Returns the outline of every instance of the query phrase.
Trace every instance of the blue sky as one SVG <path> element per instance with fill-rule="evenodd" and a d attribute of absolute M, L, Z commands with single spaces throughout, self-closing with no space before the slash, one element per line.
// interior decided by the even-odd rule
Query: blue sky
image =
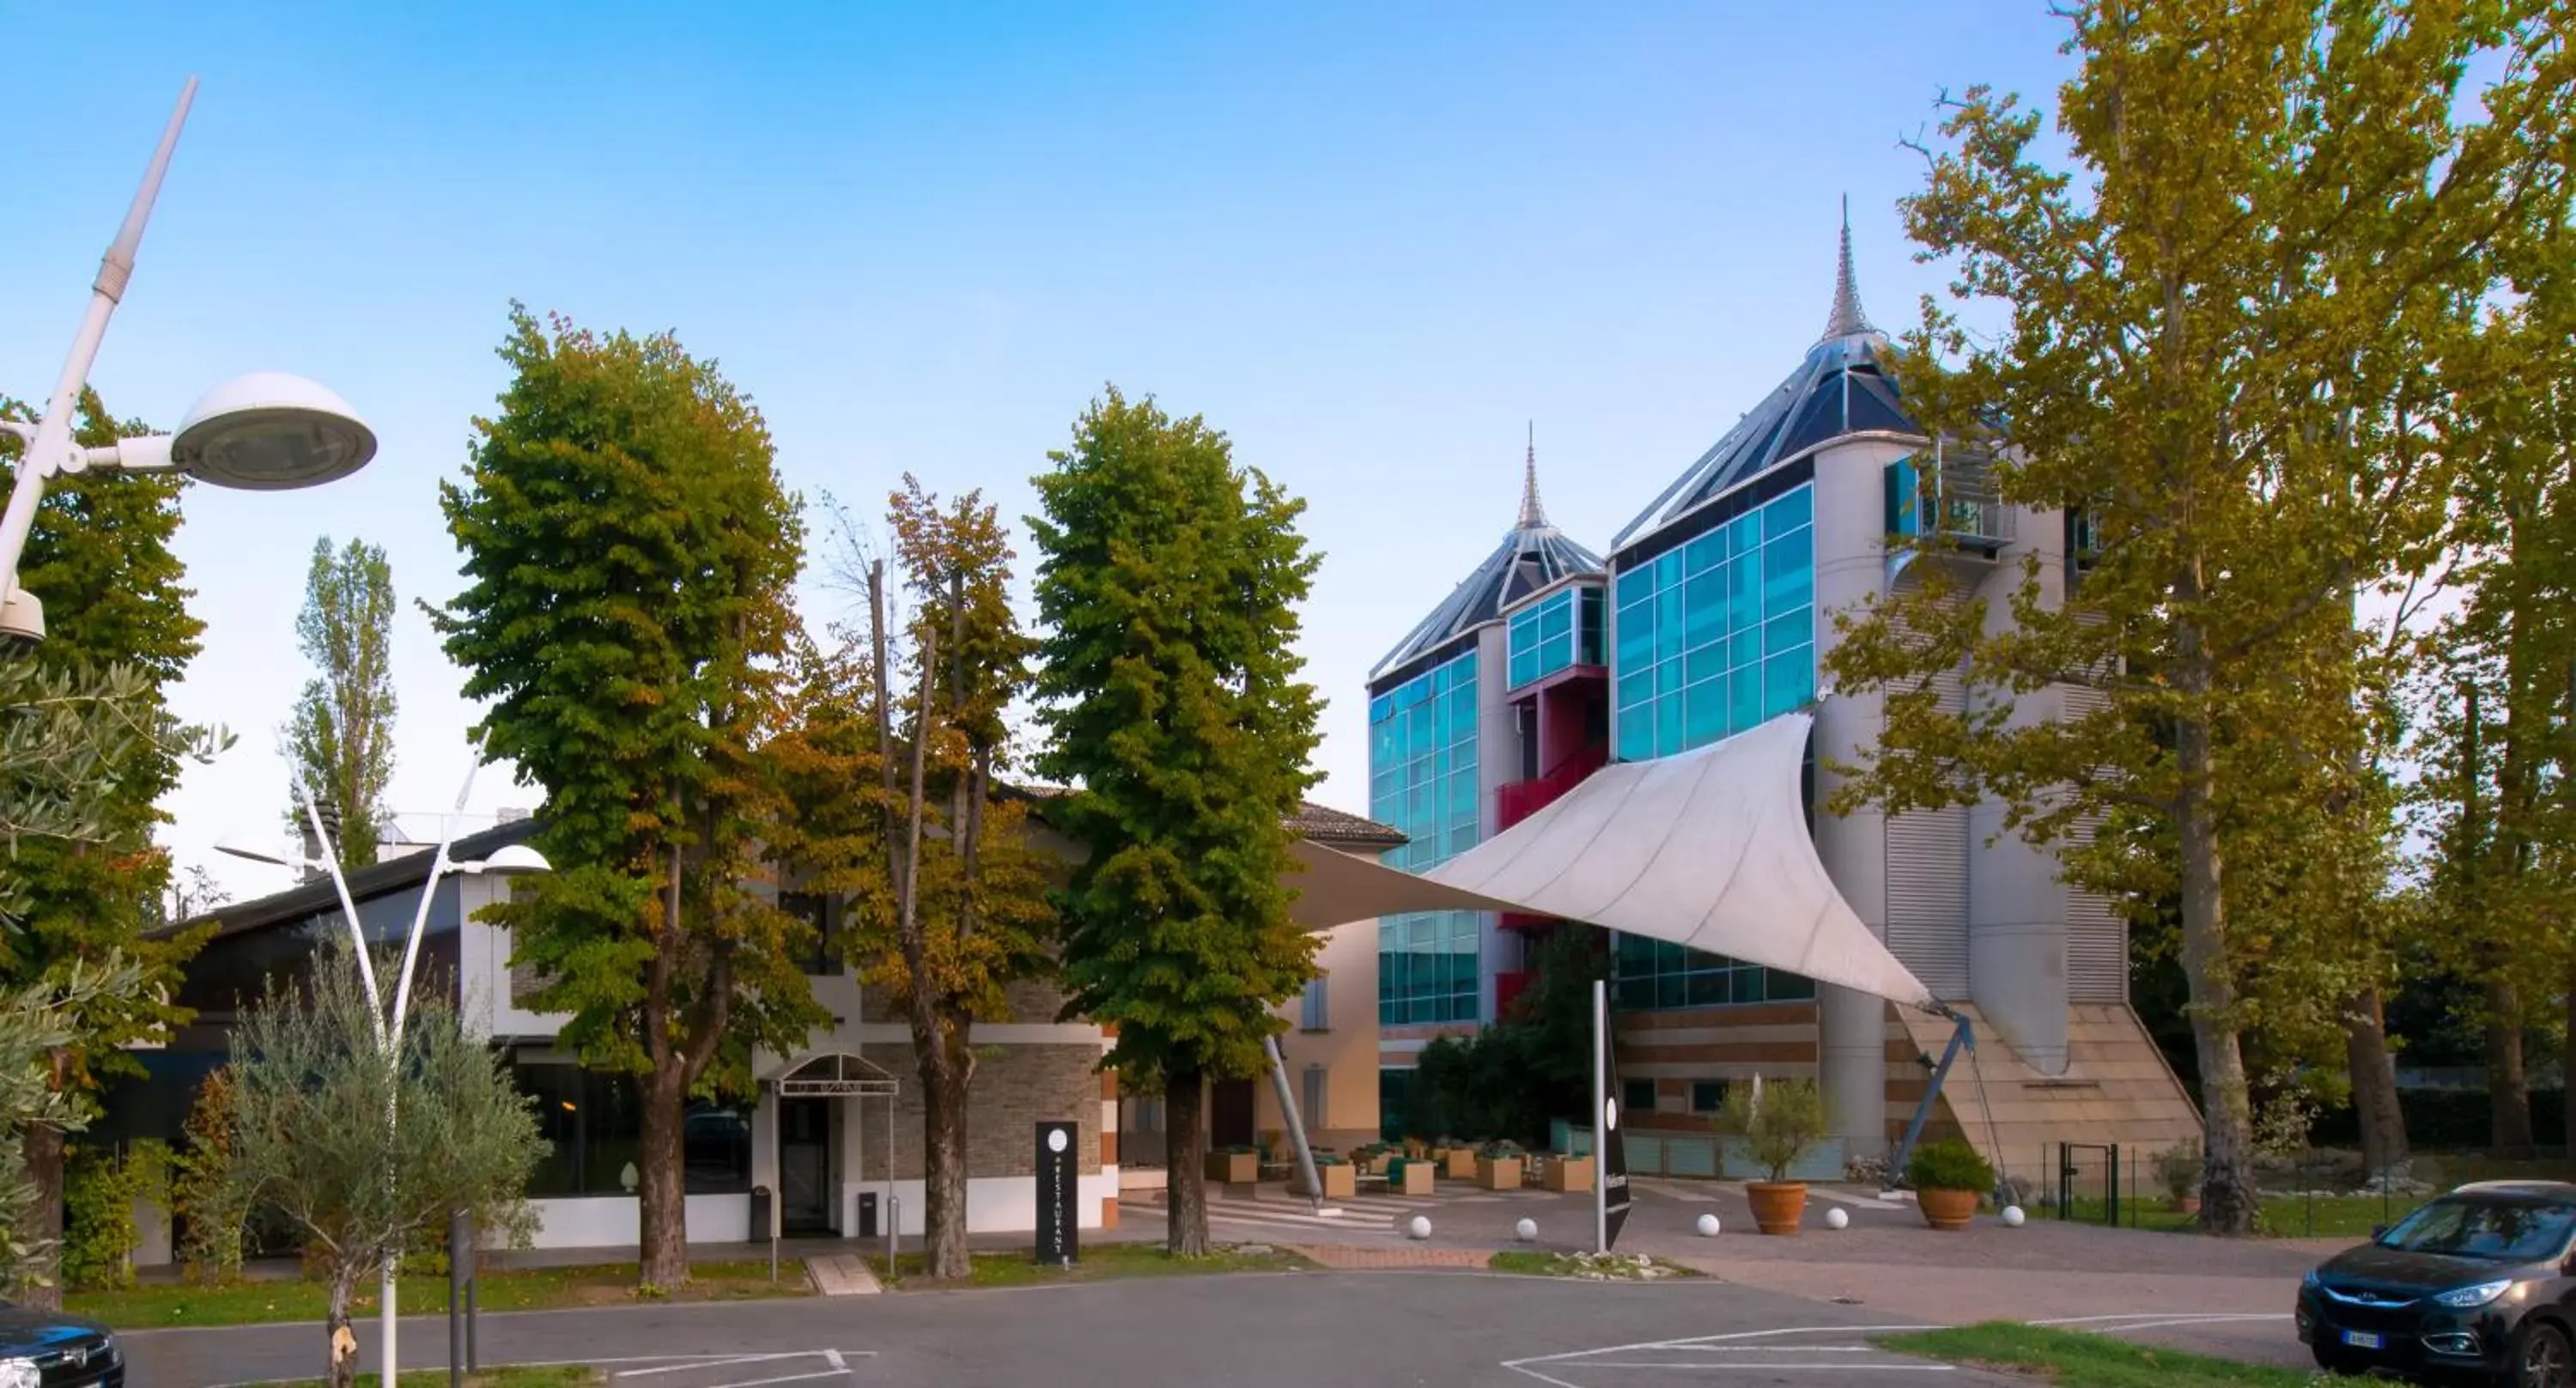
<path fill-rule="evenodd" d="M 2036 0 L 1941 5 L 587 5 L 11 7 L 12 51 L 95 59 L 18 65 L 0 91 L 17 192 L 0 238 L 0 392 L 38 396 L 52 380 L 96 266 L 185 75 L 205 82 L 93 380 L 116 410 L 170 425 L 203 388 L 245 369 L 290 369 L 330 383 L 376 425 L 383 451 L 365 474 L 326 489 L 264 497 L 196 489 L 180 542 L 209 630 L 177 705 L 242 737 L 172 797 L 169 843 L 246 895 L 279 886 L 275 872 L 209 854 L 219 836 L 272 832 L 287 789 L 275 732 L 305 674 L 291 631 L 313 538 L 359 535 L 387 546 L 402 597 L 443 601 L 459 584 L 433 494 L 503 382 L 494 351 L 512 298 L 598 326 L 675 330 L 762 405 L 792 486 L 873 512 L 906 469 L 943 492 L 981 486 L 1014 518 L 1029 510 L 1028 479 L 1104 381 L 1208 419 L 1310 505 L 1307 533 L 1327 558 L 1305 621 L 1310 674 L 1329 696 L 1318 799 L 1365 810 L 1364 672 L 1501 537 L 1516 509 L 1524 422 L 1536 420 L 1542 489 L 1553 519 L 1596 548 L 1795 363 L 1827 312 L 1838 199 L 1848 192 L 1863 298 L 1882 327 L 1909 323 L 1940 269 L 1913 263 L 1894 210 L 1922 167 L 1896 140 L 1926 122 L 1936 92 L 1981 81 L 2046 98 L 2064 72 L 2059 26 Z M 420 614 L 406 609 L 396 637 L 402 708 L 394 804 L 421 833 L 458 792 L 472 712 Z M 539 799 L 495 769 L 475 787 L 478 812 Z M 809 583 L 808 617 L 836 616 L 839 598 Z"/>

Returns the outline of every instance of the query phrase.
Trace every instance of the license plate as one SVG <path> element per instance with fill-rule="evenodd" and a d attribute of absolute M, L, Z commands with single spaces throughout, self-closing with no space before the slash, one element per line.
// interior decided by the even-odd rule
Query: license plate
<path fill-rule="evenodd" d="M 2341 1334 L 2342 1343 L 2349 1347 L 2373 1350 L 2383 1349 L 2386 1345 L 2382 1334 L 2350 1330 L 2344 1330 Z"/>

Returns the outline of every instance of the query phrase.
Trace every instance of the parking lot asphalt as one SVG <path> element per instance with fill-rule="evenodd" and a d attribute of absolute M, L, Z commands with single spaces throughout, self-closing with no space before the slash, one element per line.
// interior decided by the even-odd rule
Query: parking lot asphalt
<path fill-rule="evenodd" d="M 1708 1279 L 1647 1283 L 1609 1283 L 1412 1271 L 1157 1278 L 1027 1289 L 908 1293 L 784 1302 L 681 1304 L 486 1316 L 480 1339 L 484 1363 L 596 1363 L 622 1388 L 731 1388 L 794 1383 L 826 1388 L 966 1388 L 970 1385 L 1123 1388 L 1221 1383 L 1249 1388 L 1309 1388 L 1320 1382 L 1378 1385 L 1638 1386 L 1819 1383 L 1819 1366 L 1853 1375 L 1898 1365 L 1939 1373 L 1945 1385 L 2000 1384 L 2003 1380 L 1899 1360 L 1868 1345 L 1867 1336 L 1883 1317 Z M 201 1388 L 317 1375 L 323 1364 L 323 1336 L 311 1325 L 134 1333 L 128 1351 L 136 1383 Z M 405 1322 L 406 1370 L 442 1365 L 443 1323 L 427 1319 Z M 361 1326 L 362 1354 L 373 1364 L 373 1326 Z"/>

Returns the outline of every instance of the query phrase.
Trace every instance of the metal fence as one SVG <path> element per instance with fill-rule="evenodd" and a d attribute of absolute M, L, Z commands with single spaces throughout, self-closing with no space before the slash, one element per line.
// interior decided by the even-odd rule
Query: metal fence
<path fill-rule="evenodd" d="M 2256 1170 L 2263 1232 L 2279 1236 L 2363 1241 L 2447 1189 L 2478 1180 L 2576 1178 L 2576 1166 L 2561 1149 L 2506 1155 L 2459 1151 L 2420 1153 L 2392 1166 L 2372 1169 L 2349 1150 L 2312 1148 L 2258 1156 Z M 2199 1183 L 2197 1162 L 2185 1160 L 2169 1169 L 2161 1151 L 2137 1145 L 2049 1143 L 2029 1169 L 2043 1173 L 2042 1182 L 2021 1192 L 2025 1205 L 2061 1220 L 2139 1228 L 2183 1228 L 2197 1223 Z"/>

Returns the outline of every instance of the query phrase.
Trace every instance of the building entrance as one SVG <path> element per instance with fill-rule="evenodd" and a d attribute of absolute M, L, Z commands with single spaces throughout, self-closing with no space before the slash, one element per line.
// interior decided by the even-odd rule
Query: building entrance
<path fill-rule="evenodd" d="M 779 1141 L 780 1215 L 782 1232 L 790 1236 L 834 1233 L 832 1099 L 820 1097 L 784 1097 L 779 1100 Z"/>

